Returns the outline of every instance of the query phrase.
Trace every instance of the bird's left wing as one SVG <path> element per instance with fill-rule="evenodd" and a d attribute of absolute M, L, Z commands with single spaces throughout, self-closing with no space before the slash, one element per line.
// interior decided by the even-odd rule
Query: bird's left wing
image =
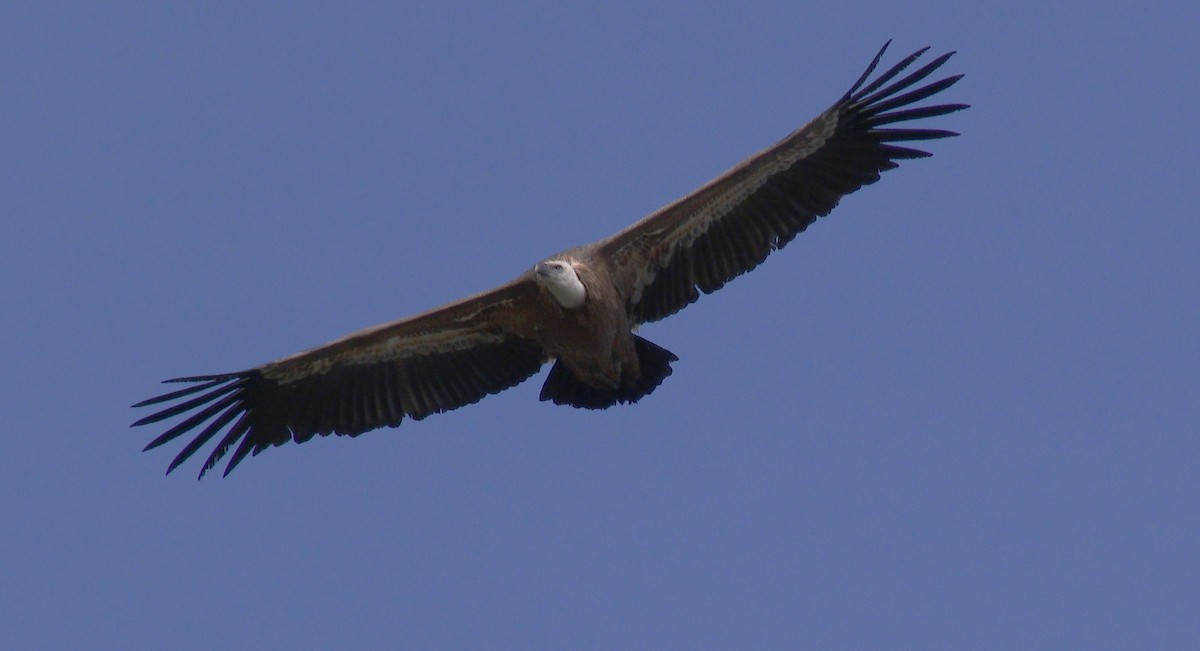
<path fill-rule="evenodd" d="M 528 274 L 503 286 L 409 318 L 359 331 L 328 344 L 241 372 L 167 380 L 192 385 L 139 403 L 134 408 L 174 403 L 134 423 L 142 426 L 180 415 L 188 415 L 145 447 L 146 451 L 203 427 L 169 464 L 168 473 L 220 433 L 224 433 L 201 469 L 200 477 L 236 445 L 225 471 L 226 475 L 247 455 L 289 441 L 304 442 L 317 435 L 355 435 L 384 426 L 397 426 L 405 416 L 416 419 L 457 408 L 520 383 L 538 371 L 547 358 L 538 342 L 518 335 L 514 317 L 538 290 Z"/>
<path fill-rule="evenodd" d="M 897 80 L 892 81 L 929 48 L 914 53 L 874 79 L 868 81 L 886 49 L 886 44 L 852 88 L 828 110 L 772 147 L 758 153 L 706 185 L 594 246 L 611 266 L 617 288 L 625 296 L 631 317 L 639 324 L 667 317 L 698 299 L 700 291 L 711 294 L 733 278 L 752 269 L 821 216 L 828 214 L 843 196 L 879 179 L 879 173 L 897 166 L 896 160 L 928 156 L 928 152 L 892 144 L 898 142 L 942 138 L 958 134 L 936 129 L 890 128 L 886 125 L 946 114 L 968 107 L 962 103 L 910 107 L 956 83 L 961 74 L 917 86 L 952 55 L 947 53 Z"/>

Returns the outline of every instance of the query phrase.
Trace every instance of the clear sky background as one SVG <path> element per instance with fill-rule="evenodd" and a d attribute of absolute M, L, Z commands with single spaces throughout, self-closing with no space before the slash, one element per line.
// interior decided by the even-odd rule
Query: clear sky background
<path fill-rule="evenodd" d="M 604 9 L 454 4 L 268 5 L 18 3 L 0 9 L 0 325 L 5 432 L 0 439 L 0 630 L 10 648 L 1054 648 L 1196 648 L 1200 643 L 1200 178 L 1200 6 L 1195 3 L 840 2 L 707 6 L 684 3 L 607 3 Z M 680 355 L 674 375 L 640 405 L 592 413 L 537 402 L 541 377 L 468 408 L 364 435 L 272 449 L 243 463 L 229 478 L 195 481 L 196 461 L 163 478 L 176 447 L 141 453 L 158 429 L 130 429 L 133 403 L 160 392 L 162 378 L 242 369 L 493 286 L 553 252 L 605 236 L 696 187 L 810 119 L 847 89 L 886 38 L 896 39 L 888 62 L 924 45 L 958 52 L 945 69 L 968 77 L 942 97 L 975 108 L 927 123 L 963 133 L 856 194 L 759 269 L 642 334 Z"/>

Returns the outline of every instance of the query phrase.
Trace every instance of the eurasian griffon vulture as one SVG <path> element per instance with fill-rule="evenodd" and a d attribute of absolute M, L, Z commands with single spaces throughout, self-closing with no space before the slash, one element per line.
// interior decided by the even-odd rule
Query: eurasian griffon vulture
<path fill-rule="evenodd" d="M 877 180 L 899 160 L 929 156 L 927 152 L 893 144 L 954 136 L 952 131 L 887 126 L 942 115 L 966 108 L 966 104 L 913 105 L 955 84 L 960 75 L 917 86 L 951 57 L 947 53 L 898 79 L 928 48 L 914 53 L 874 79 L 869 79 L 886 49 L 886 44 L 848 92 L 811 122 L 702 187 L 606 239 L 552 255 L 506 284 L 412 317 L 362 330 L 327 344 L 243 371 L 168 380 L 189 386 L 139 403 L 135 407 L 175 403 L 134 423 L 144 425 L 187 414 L 185 418 L 149 443 L 147 451 L 201 427 L 169 465 L 168 473 L 216 436 L 222 434 L 202 467 L 201 476 L 232 449 L 225 475 L 247 455 L 290 441 L 302 443 L 317 435 L 353 435 L 460 407 L 525 381 L 550 360 L 555 360 L 541 391 L 541 399 L 593 410 L 636 401 L 651 393 L 671 372 L 676 355 L 632 333 L 641 324 L 665 318 L 751 269 L 837 205 L 841 197 Z"/>

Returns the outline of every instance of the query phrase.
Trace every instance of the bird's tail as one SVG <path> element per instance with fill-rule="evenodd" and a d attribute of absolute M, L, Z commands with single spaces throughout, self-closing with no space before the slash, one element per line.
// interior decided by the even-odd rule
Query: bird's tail
<path fill-rule="evenodd" d="M 634 334 L 635 351 L 639 359 L 640 375 L 632 385 L 609 389 L 599 389 L 581 381 L 559 360 L 555 362 L 542 388 L 540 399 L 552 401 L 556 404 L 591 409 L 604 409 L 619 403 L 634 403 L 654 390 L 672 371 L 670 363 L 679 360 L 675 354 Z"/>

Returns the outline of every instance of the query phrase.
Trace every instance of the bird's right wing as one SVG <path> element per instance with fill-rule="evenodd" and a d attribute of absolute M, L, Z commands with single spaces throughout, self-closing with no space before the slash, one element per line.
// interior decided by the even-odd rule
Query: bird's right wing
<path fill-rule="evenodd" d="M 529 274 L 505 285 L 410 318 L 362 330 L 324 345 L 246 371 L 166 380 L 192 385 L 139 403 L 134 408 L 175 403 L 134 423 L 144 425 L 187 414 L 186 418 L 146 445 L 147 451 L 204 426 L 170 463 L 168 473 L 221 432 L 225 432 L 200 471 L 201 476 L 237 444 L 225 471 L 226 475 L 247 455 L 289 441 L 304 442 L 316 435 L 355 435 L 384 426 L 397 426 L 405 416 L 416 419 L 457 408 L 517 384 L 536 373 L 548 358 L 539 344 L 512 327 L 538 290 Z"/>

